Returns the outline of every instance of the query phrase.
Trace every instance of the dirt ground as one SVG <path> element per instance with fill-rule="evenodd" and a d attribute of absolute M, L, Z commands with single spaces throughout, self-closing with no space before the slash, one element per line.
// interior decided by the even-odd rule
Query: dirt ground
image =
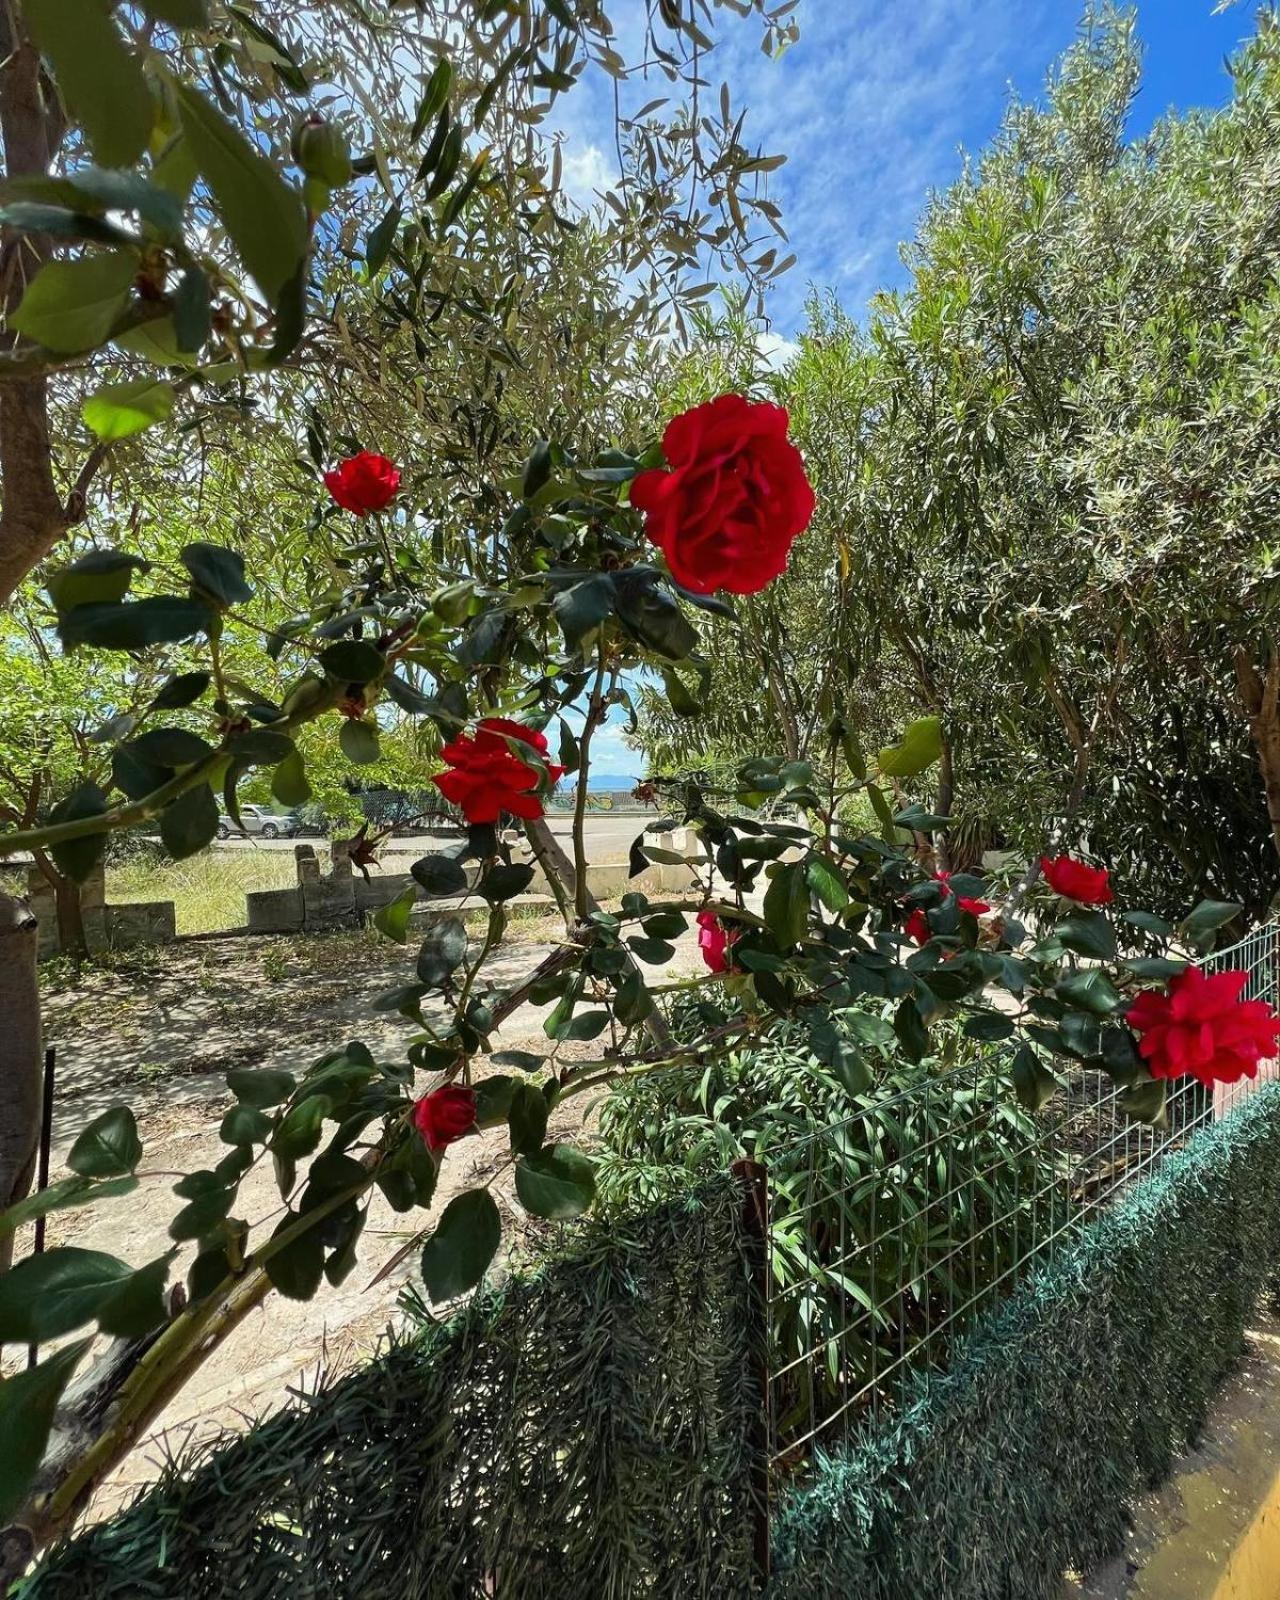
<path fill-rule="evenodd" d="M 373 996 L 411 980 L 413 952 L 362 933 L 322 937 L 209 939 L 143 952 L 74 975 L 53 970 L 46 997 L 46 1034 L 57 1055 L 52 1177 L 58 1177 L 69 1144 L 89 1121 L 113 1103 L 132 1106 L 144 1147 L 139 1191 L 91 1210 L 56 1213 L 49 1220 L 49 1242 L 103 1249 L 140 1266 L 168 1249 L 167 1224 L 182 1203 L 171 1191 L 177 1174 L 212 1165 L 227 1151 L 217 1129 L 232 1100 L 223 1078 L 228 1068 L 269 1065 L 298 1070 L 350 1039 L 361 1038 L 376 1055 L 399 1060 L 414 1024 L 368 1009 Z M 399 1291 L 418 1273 L 415 1248 L 376 1286 L 371 1282 L 425 1221 L 422 1212 L 398 1216 L 376 1193 L 360 1245 L 360 1264 L 338 1290 L 324 1285 L 314 1301 L 297 1303 L 273 1294 L 199 1371 L 102 1491 L 92 1510 L 105 1515 L 154 1477 L 163 1459 L 193 1439 L 264 1416 L 322 1370 L 344 1370 L 368 1355 L 395 1316 Z M 443 1166 L 433 1217 L 455 1192 L 496 1173 L 506 1158 L 505 1131 L 498 1128 L 453 1145 Z M 488 970 L 493 983 L 515 986 L 553 947 L 556 925 L 544 920 L 521 925 Z M 246 1175 L 236 1213 L 254 1221 L 271 1217 L 281 1205 L 267 1163 Z M 540 1009 L 525 1005 L 502 1028 L 501 1047 L 547 1050 Z M 583 1096 L 553 1112 L 548 1139 L 580 1138 L 591 1109 Z M 515 1207 L 509 1166 L 491 1186 L 513 1238 L 528 1238 L 529 1220 Z M 666 973 L 649 969 L 654 982 L 700 970 L 695 940 L 686 935 Z M 559 1056 L 597 1054 L 597 1045 L 562 1045 Z M 191 1248 L 173 1266 L 173 1280 L 183 1279 Z"/>

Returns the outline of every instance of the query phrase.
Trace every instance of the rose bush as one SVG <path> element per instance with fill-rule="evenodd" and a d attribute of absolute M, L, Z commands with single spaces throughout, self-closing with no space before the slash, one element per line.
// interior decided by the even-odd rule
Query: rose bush
<path fill-rule="evenodd" d="M 300 730 L 328 726 L 351 762 L 375 758 L 383 718 L 420 719 L 443 767 L 431 779 L 467 820 L 456 844 L 413 863 L 413 885 L 375 917 L 384 936 L 406 944 L 417 900 L 432 906 L 407 982 L 372 1001 L 407 1023 L 403 1062 L 380 1061 L 356 1039 L 296 1075 L 272 1069 L 228 1073 L 236 1103 L 221 1124 L 227 1155 L 176 1182 L 172 1239 L 195 1244 L 186 1309 L 170 1316 L 155 1268 L 115 1263 L 110 1277 L 86 1283 L 59 1335 L 94 1322 L 117 1330 L 122 1282 L 137 1299 L 131 1328 L 154 1337 L 145 1374 L 123 1390 L 91 1458 L 70 1468 L 37 1519 L 44 1535 L 66 1524 L 87 1485 L 156 1411 L 164 1380 L 206 1358 L 209 1326 L 272 1290 L 303 1299 L 350 1273 L 374 1191 L 399 1212 L 423 1212 L 421 1269 L 428 1298 L 447 1303 L 479 1284 L 499 1248 L 503 1221 L 487 1184 L 432 1212 L 439 1164 L 471 1129 L 504 1127 L 516 1198 L 533 1214 L 559 1220 L 589 1208 L 596 1192 L 592 1158 L 546 1136 L 553 1106 L 613 1082 L 749 1051 L 781 1029 L 793 1030 L 852 1098 L 875 1094 L 888 1037 L 911 1064 L 928 1057 L 931 1028 L 947 1017 L 975 1040 L 1014 1042 L 1013 1081 L 1029 1106 L 1054 1089 L 1056 1058 L 1109 1073 L 1140 1114 L 1155 1117 L 1168 1073 L 1225 1078 L 1250 1071 L 1280 1031 L 1280 1020 L 1216 978 L 1205 998 L 1174 949 L 1205 949 L 1239 908 L 1207 902 L 1176 929 L 1143 914 L 1103 914 L 1100 880 L 1050 863 L 1033 895 L 1034 935 L 976 874 L 942 871 L 916 844 L 927 809 L 901 792 L 924 787 L 942 745 L 937 717 L 919 718 L 897 744 L 868 757 L 847 711 L 832 711 L 823 765 L 756 755 L 723 782 L 652 780 L 665 813 L 643 826 L 631 849 L 631 887 L 606 909 L 592 898 L 584 823 L 594 737 L 639 671 L 657 673 L 686 715 L 698 709 L 680 673 L 700 671 L 699 626 L 731 626 L 710 588 L 751 594 L 780 570 L 813 505 L 782 411 L 725 395 L 667 428 L 668 469 L 643 469 L 648 442 L 584 457 L 541 440 L 519 480 L 494 487 L 504 582 L 472 576 L 419 587 L 361 533 L 334 569 L 350 576 L 287 630 L 264 628 L 241 554 L 203 542 L 181 550 L 190 592 L 169 595 L 130 558 L 96 552 L 57 573 L 49 588 L 67 644 L 128 651 L 144 648 L 160 614 L 183 648 L 182 669 L 140 715 L 111 730 L 114 795 L 90 783 L 64 798 L 41 825 L 0 835 L 0 856 L 39 847 L 80 878 L 99 862 L 109 831 L 153 823 L 171 855 L 202 850 L 247 772 L 266 768 L 278 798 L 299 794 L 307 779 Z M 0 1228 L 130 1190 L 143 1180 L 141 1140 L 130 1108 L 117 1105 L 88 1125 L 69 1154 L 69 1175 L 0 1217 Z M 528 885 L 541 868 L 564 915 L 564 938 L 519 982 L 494 976 L 510 904 Z M 692 1043 L 674 1040 L 644 969 L 671 961 L 675 940 L 695 928 L 705 971 L 675 986 L 695 996 L 707 1031 Z M 269 636 L 295 676 L 277 705 L 219 672 L 218 641 L 240 624 Z M 73 1269 L 53 1252 L 0 1278 L 0 1325 L 23 1344 L 44 1338 L 45 1273 Z M 241 1179 L 268 1158 L 283 1209 L 253 1225 L 239 1217 Z M 545 796 L 566 771 L 577 782 L 571 860 L 543 819 Z M 501 1049 L 497 1031 L 527 1001 L 543 1007 L 544 1051 Z M 392 486 L 381 467 L 343 487 L 358 519 Z M 852 795 L 865 796 L 881 825 L 875 838 L 846 833 L 837 820 Z M 651 864 L 683 866 L 688 888 L 656 897 L 639 886 Z M 697 993 L 734 971 L 732 1010 Z M 1132 996 L 1154 961 L 1169 994 Z M 664 550 L 670 575 L 645 560 L 645 534 Z M 679 821 L 695 842 L 679 851 L 662 842 Z M 493 825 L 505 814 L 522 822 L 523 846 Z M 1122 937 L 1159 945 L 1162 955 L 1127 955 Z M 594 1054 L 560 1054 L 563 1043 L 599 1041 Z M 1053 879 L 1075 891 L 1065 912 Z"/>

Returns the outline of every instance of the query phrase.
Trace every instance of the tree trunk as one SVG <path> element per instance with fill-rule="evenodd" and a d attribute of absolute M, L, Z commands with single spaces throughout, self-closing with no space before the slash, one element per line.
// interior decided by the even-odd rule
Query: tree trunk
<path fill-rule="evenodd" d="M 68 518 L 54 480 L 45 376 L 0 379 L 0 604 L 7 600 L 34 566 L 42 560 L 67 529 Z M 22 34 L 18 6 L 0 3 L 0 127 L 6 177 L 42 175 L 48 170 L 60 124 L 55 101 L 48 107 L 42 94 L 39 55 Z M 7 316 L 21 300 L 27 282 L 49 254 L 48 236 L 5 230 L 0 236 L 0 307 Z"/>
<path fill-rule="evenodd" d="M 1237 682 L 1256 752 L 1264 789 L 1269 820 L 1276 849 L 1280 853 L 1280 654 L 1272 654 L 1262 674 L 1255 667 L 1251 653 L 1237 645 L 1234 655 Z"/>
<path fill-rule="evenodd" d="M 40 1127 L 42 1069 L 40 1012 L 37 973 L 37 924 L 25 900 L 0 893 L 0 1060 L 0 1207 L 7 1207 L 27 1194 L 35 1167 Z M 13 1234 L 0 1241 L 0 1270 L 6 1270 L 12 1258 Z"/>
<path fill-rule="evenodd" d="M 939 816 L 950 817 L 954 802 L 954 756 L 951 740 L 946 736 L 944 724 L 941 753 L 939 762 L 936 810 Z M 944 828 L 934 833 L 933 838 L 938 867 L 949 871 L 955 868 L 949 841 L 949 830 Z"/>

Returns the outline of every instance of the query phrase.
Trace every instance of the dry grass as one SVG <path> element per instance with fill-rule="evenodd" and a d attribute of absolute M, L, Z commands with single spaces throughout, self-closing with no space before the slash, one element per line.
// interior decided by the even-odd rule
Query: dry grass
<path fill-rule="evenodd" d="M 252 891 L 293 887 L 297 882 L 293 852 L 250 849 L 230 851 L 204 851 L 183 861 L 152 862 L 139 860 L 108 867 L 106 877 L 107 903 L 172 900 L 175 904 L 178 935 L 205 933 L 242 927 L 246 924 L 245 894 Z"/>

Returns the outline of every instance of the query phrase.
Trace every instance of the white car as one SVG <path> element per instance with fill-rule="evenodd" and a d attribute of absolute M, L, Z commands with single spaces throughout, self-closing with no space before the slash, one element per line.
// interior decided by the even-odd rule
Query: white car
<path fill-rule="evenodd" d="M 246 804 L 239 807 L 242 826 L 238 828 L 234 821 L 224 813 L 220 813 L 216 836 L 220 840 L 225 840 L 234 833 L 243 836 L 258 836 L 265 839 L 295 836 L 299 830 L 299 822 L 296 816 L 275 814 L 260 806 Z"/>

